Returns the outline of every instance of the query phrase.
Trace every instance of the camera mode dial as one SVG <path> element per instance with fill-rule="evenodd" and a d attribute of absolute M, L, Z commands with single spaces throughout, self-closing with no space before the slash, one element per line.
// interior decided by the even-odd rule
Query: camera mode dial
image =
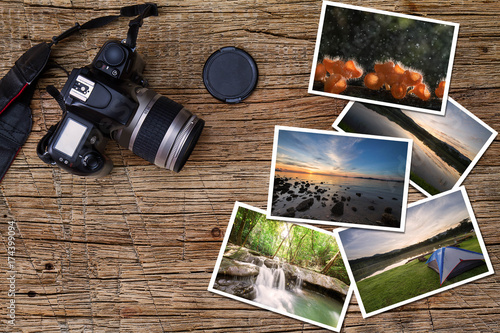
<path fill-rule="evenodd" d="M 116 44 L 112 43 L 111 43 L 106 46 L 106 47 L 103 53 L 103 56 L 104 60 L 108 65 L 113 66 L 117 66 L 121 64 L 124 60 L 125 58 L 125 52 L 122 47 Z"/>

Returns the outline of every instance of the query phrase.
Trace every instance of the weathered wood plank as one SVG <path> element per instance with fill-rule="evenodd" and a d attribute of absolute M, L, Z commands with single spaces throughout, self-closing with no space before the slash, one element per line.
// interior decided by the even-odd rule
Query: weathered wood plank
<path fill-rule="evenodd" d="M 283 125 L 328 130 L 347 102 L 343 100 L 310 95 L 307 91 L 322 1 L 193 1 L 160 1 L 160 16 L 146 19 L 137 45 L 147 62 L 146 75 L 152 89 L 183 104 L 206 121 L 206 129 L 185 168 L 179 175 L 159 169 L 111 141 L 106 152 L 116 165 L 111 175 L 102 179 L 84 179 L 44 164 L 36 155 L 36 145 L 49 127 L 60 120 L 61 112 L 56 103 L 44 90 L 49 83 L 61 89 L 67 78 L 61 70 L 50 69 L 38 83 L 33 100 L 33 131 L 0 186 L 0 272 L 7 272 L 6 242 L 8 222 L 17 222 L 16 253 L 16 325 L 14 329 L 4 325 L 5 311 L 1 312 L 1 332 L 323 332 L 318 327 L 210 293 L 207 288 L 235 200 L 265 209 L 267 201 L 274 126 Z M 374 8 L 461 23 L 449 95 L 499 132 L 500 128 L 500 78 L 498 74 L 500 50 L 497 46 L 500 32 L 494 23 L 498 21 L 500 4 L 490 1 L 399 1 L 373 0 L 369 5 Z M 453 332 L 459 330 L 494 332 L 499 330 L 500 302 L 499 277 L 491 276 L 364 320 L 354 296 L 343 326 L 344 332 L 431 331 Z M 113 1 L 16 0 L 0 2 L 0 74 L 4 75 L 24 50 L 80 22 L 99 16 L 116 14 L 121 4 Z M 229 44 L 248 50 L 259 66 L 259 80 L 255 92 L 241 104 L 229 105 L 218 102 L 205 91 L 201 77 L 204 62 L 212 52 Z M 498 230 L 500 190 L 500 144 L 497 138 L 464 182 L 495 270 L 500 268 L 500 234 Z M 121 19 L 105 28 L 81 32 L 54 47 L 53 59 L 68 70 L 91 62 L 105 39 L 125 37 L 128 19 Z M 3 277 L 0 281 L 0 303 L 3 310 L 8 301 L 8 283 Z M 409 203 L 425 197 L 410 188 Z M 368 4 L 361 0 L 342 2 L 364 6 Z"/>

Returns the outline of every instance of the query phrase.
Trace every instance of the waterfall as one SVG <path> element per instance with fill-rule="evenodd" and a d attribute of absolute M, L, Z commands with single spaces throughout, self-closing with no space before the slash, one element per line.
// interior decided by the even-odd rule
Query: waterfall
<path fill-rule="evenodd" d="M 259 268 L 259 273 L 256 278 L 253 286 L 257 296 L 252 300 L 256 303 L 265 308 L 291 314 L 333 327 L 337 325 L 342 308 L 342 303 L 325 295 L 309 291 L 306 289 L 302 290 L 302 285 L 306 275 L 298 269 L 285 269 L 292 275 L 287 283 L 283 267 L 285 264 L 281 262 L 271 261 L 274 265 L 270 268 L 264 264 L 265 259 L 261 258 L 256 264 Z"/>
<path fill-rule="evenodd" d="M 261 265 L 255 284 L 258 286 L 263 286 L 267 288 L 271 288 L 273 287 L 274 277 L 272 270 L 263 265 L 262 267 Z"/>
<path fill-rule="evenodd" d="M 284 271 L 280 268 L 276 269 L 275 268 L 273 275 L 273 287 L 277 288 L 279 290 L 285 290 L 285 278 Z"/>
<path fill-rule="evenodd" d="M 262 265 L 256 280 L 255 284 L 258 288 L 260 286 L 265 288 L 281 290 L 285 290 L 285 277 L 283 269 L 280 268 L 272 269 L 264 265 Z"/>
<path fill-rule="evenodd" d="M 300 293 L 302 292 L 302 282 L 303 284 L 302 273 L 299 271 L 298 270 L 296 277 L 295 288 L 295 292 Z"/>
<path fill-rule="evenodd" d="M 269 268 L 263 264 L 260 267 L 259 273 L 255 282 L 256 295 L 255 301 L 259 303 L 264 304 L 283 311 L 289 311 L 292 307 L 292 294 L 285 289 L 286 281 L 285 275 L 283 269 L 279 267 L 275 268 Z"/>

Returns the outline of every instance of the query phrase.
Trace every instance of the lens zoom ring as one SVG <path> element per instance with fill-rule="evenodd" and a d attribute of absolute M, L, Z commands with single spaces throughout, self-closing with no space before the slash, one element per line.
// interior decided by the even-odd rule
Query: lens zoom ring
<path fill-rule="evenodd" d="M 181 105 L 166 97 L 161 96 L 153 106 L 147 115 L 137 135 L 133 148 L 133 152 L 139 156 L 152 163 L 155 163 L 155 158 L 161 143 L 168 129 L 177 115 L 183 107 Z"/>

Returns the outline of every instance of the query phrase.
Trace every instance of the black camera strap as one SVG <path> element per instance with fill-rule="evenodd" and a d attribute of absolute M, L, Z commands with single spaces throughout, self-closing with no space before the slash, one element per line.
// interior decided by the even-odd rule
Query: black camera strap
<path fill-rule="evenodd" d="M 139 28 L 142 27 L 143 19 L 150 16 L 158 16 L 158 12 L 157 5 L 152 3 L 147 3 L 145 4 L 128 6 L 120 8 L 120 14 L 101 17 L 93 19 L 81 25 L 77 23 L 71 28 L 59 35 L 52 38 L 52 44 L 56 44 L 63 39 L 68 37 L 80 30 L 88 30 L 102 27 L 116 20 L 121 17 L 131 17 L 138 16 L 129 22 L 129 30 L 127 36 L 127 43 L 131 48 L 135 48 Z"/>
<path fill-rule="evenodd" d="M 77 23 L 73 27 L 54 37 L 50 43 L 43 42 L 32 47 L 21 56 L 10 70 L 0 81 L 0 183 L 22 146 L 26 141 L 31 130 L 32 122 L 30 104 L 33 97 L 35 83 L 46 68 L 51 52 L 51 47 L 66 38 L 81 30 L 100 28 L 122 17 L 137 17 L 130 21 L 126 44 L 135 49 L 138 32 L 144 18 L 158 15 L 158 10 L 156 4 L 148 3 L 146 4 L 127 6 L 120 9 L 120 14 L 95 18 L 81 25 Z"/>

